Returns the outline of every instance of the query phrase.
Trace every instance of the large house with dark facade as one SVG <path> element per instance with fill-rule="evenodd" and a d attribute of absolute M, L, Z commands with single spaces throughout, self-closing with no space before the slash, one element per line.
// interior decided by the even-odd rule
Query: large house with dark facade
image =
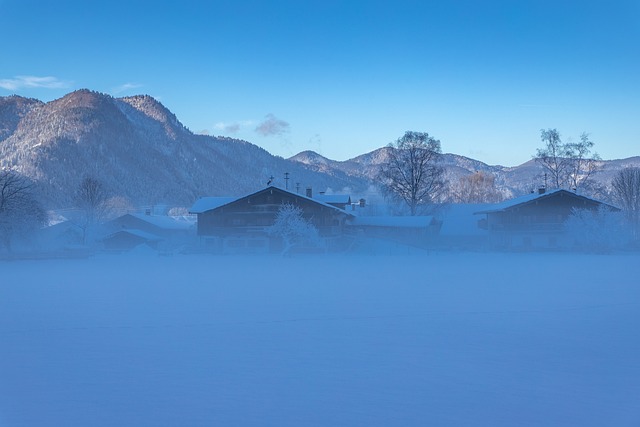
<path fill-rule="evenodd" d="M 245 252 L 261 252 L 271 250 L 278 245 L 277 240 L 269 236 L 268 230 L 274 223 L 278 211 L 285 203 L 299 207 L 302 211 L 303 217 L 316 227 L 321 236 L 327 238 L 338 238 L 343 235 L 346 221 L 354 215 L 347 210 L 329 203 L 273 186 L 264 189 L 240 198 L 229 198 L 209 197 L 198 200 L 189 212 L 197 215 L 197 233 L 205 245 L 226 252 L 240 251 Z"/>
<path fill-rule="evenodd" d="M 566 221 L 575 209 L 598 210 L 601 206 L 611 211 L 619 211 L 619 209 L 604 203 L 570 191 L 562 189 L 547 191 L 541 189 L 536 192 L 493 205 L 475 213 L 484 216 L 479 222 L 479 226 L 488 231 L 489 246 L 496 248 L 549 249 L 570 247 L 573 243 L 572 236 L 568 236 L 564 229 Z"/>

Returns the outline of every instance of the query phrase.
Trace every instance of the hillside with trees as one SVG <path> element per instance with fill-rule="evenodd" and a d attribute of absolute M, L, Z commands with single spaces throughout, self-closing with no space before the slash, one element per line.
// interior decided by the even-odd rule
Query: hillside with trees
<path fill-rule="evenodd" d="M 43 203 L 48 206 L 57 208 L 74 206 L 74 192 L 84 178 L 92 177 L 100 181 L 109 195 L 125 197 L 132 205 L 168 204 L 189 207 L 198 197 L 241 194 L 261 188 L 272 175 L 281 182 L 285 172 L 289 172 L 292 186 L 297 182 L 317 188 L 340 188 L 364 189 L 370 184 L 366 179 L 350 176 L 338 171 L 330 175 L 317 172 L 307 166 L 272 155 L 257 146 L 245 141 L 194 134 L 182 125 L 175 115 L 152 97 L 138 96 L 119 98 L 87 90 L 79 90 L 54 101 L 45 103 L 15 96 L 2 98 L 0 105 L 0 168 L 11 169 L 33 180 Z"/>

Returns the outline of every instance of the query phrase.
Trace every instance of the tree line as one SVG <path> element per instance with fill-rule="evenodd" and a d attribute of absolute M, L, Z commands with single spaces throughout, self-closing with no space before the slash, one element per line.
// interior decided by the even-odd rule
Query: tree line
<path fill-rule="evenodd" d="M 29 237 L 32 233 L 48 224 L 48 216 L 45 208 L 37 196 L 36 185 L 33 181 L 16 171 L 4 168 L 0 173 L 0 251 L 4 250 L 10 253 L 15 242 Z M 119 197 L 110 197 L 100 181 L 92 177 L 85 177 L 75 191 L 73 198 L 77 210 L 72 219 L 74 223 L 82 232 L 82 244 L 87 243 L 90 232 L 93 226 L 105 220 L 113 213 L 127 208 Z"/>
<path fill-rule="evenodd" d="M 407 131 L 402 137 L 388 145 L 386 161 L 381 164 L 378 179 L 383 195 L 390 200 L 406 205 L 409 215 L 418 215 L 434 205 L 444 203 L 497 203 L 505 197 L 497 188 L 494 175 L 479 171 L 462 177 L 452 183 L 446 179 L 442 161 L 441 142 L 426 132 Z M 593 150 L 594 144 L 586 133 L 581 134 L 577 141 L 563 142 L 557 129 L 542 129 L 540 134 L 542 145 L 533 156 L 545 172 L 545 187 L 549 189 L 562 188 L 577 191 L 590 188 L 591 179 L 600 166 L 600 157 Z M 5 250 L 10 251 L 14 240 L 47 224 L 47 213 L 37 197 L 34 182 L 14 170 L 4 169 L 0 171 L 0 244 Z M 117 197 L 110 197 L 101 182 L 92 177 L 85 177 L 75 191 L 74 200 L 78 213 L 73 220 L 81 230 L 85 243 L 93 225 L 102 221 L 124 203 Z M 619 171 L 611 183 L 611 200 L 622 209 L 635 237 L 640 239 L 640 168 L 630 167 Z"/>

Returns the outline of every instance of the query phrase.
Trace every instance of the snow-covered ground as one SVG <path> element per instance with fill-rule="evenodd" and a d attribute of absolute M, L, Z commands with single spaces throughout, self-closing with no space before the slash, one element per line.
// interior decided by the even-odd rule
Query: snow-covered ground
<path fill-rule="evenodd" d="M 433 253 L 407 256 L 360 256 L 240 257 L 196 255 L 167 257 L 149 256 L 100 256 L 84 260 L 0 262 L 0 426 L 518 426 L 639 426 L 640 417 L 640 255 Z"/>

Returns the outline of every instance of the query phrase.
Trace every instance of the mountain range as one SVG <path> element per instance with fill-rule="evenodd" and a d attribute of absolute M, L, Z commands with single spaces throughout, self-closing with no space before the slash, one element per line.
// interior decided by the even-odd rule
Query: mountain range
<path fill-rule="evenodd" d="M 350 192 L 354 198 L 375 191 L 377 169 L 388 155 L 388 148 L 384 147 L 346 161 L 333 161 L 311 151 L 304 151 L 288 159 L 273 155 L 254 144 L 236 139 L 195 134 L 185 127 L 172 112 L 152 97 L 145 95 L 116 98 L 106 94 L 83 89 L 47 103 L 34 99 L 17 96 L 0 97 L 0 167 L 14 169 L 35 181 L 44 205 L 51 208 L 73 207 L 75 192 L 84 177 L 92 177 L 101 181 L 108 193 L 126 198 L 133 206 L 164 204 L 175 206 L 190 206 L 198 197 L 240 195 L 260 189 L 273 177 L 275 184 L 297 191 L 310 187 L 317 191 Z M 443 164 L 448 179 L 453 182 L 461 176 L 480 171 L 494 175 L 498 186 L 505 196 L 524 194 L 542 183 L 542 170 L 533 160 L 515 167 L 491 166 L 477 160 L 453 154 L 443 154 Z M 627 159 L 601 162 L 602 170 L 593 178 L 606 188 L 616 171 L 626 166 L 640 166 L 640 156 Z M 290 179 L 285 181 L 285 172 Z"/>

